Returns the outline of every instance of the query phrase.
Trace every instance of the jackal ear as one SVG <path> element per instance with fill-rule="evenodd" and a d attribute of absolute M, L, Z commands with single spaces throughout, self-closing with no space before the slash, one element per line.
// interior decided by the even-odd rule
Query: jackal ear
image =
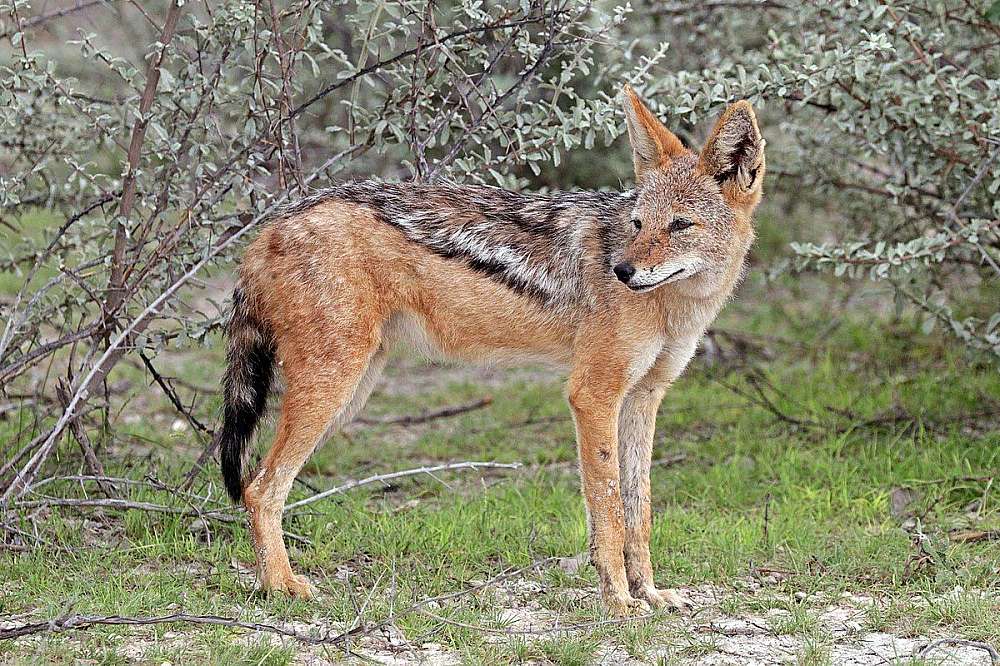
<path fill-rule="evenodd" d="M 685 149 L 681 141 L 660 122 L 652 112 L 648 109 L 632 87 L 626 84 L 623 90 L 625 101 L 624 107 L 629 138 L 633 154 L 634 167 L 637 178 L 652 170 L 667 165 L 671 159 L 684 153 Z"/>
<path fill-rule="evenodd" d="M 724 196 L 734 204 L 751 209 L 756 206 L 760 199 L 765 168 L 764 141 L 760 132 L 753 109 L 747 101 L 743 100 L 730 105 L 717 122 L 700 155 L 699 166 L 704 173 L 713 177 L 720 184 Z"/>

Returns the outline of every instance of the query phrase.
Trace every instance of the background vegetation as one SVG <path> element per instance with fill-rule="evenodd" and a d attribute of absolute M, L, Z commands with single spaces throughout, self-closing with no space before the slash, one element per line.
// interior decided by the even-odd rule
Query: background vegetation
<path fill-rule="evenodd" d="M 804 661 L 838 660 L 871 631 L 914 639 L 948 635 L 995 646 L 999 634 L 997 497 L 1000 330 L 1000 4 L 985 2 L 635 2 L 426 0 L 158 2 L 0 0 L 0 586 L 0 638 L 0 659 L 212 660 L 288 661 L 304 654 L 334 660 L 349 654 L 429 656 L 425 642 L 468 662 L 694 659 L 727 653 L 727 640 L 754 635 L 773 653 Z M 585 546 L 571 429 L 556 380 L 540 370 L 459 372 L 402 358 L 363 418 L 314 457 L 293 500 L 370 475 L 464 461 L 520 462 L 522 467 L 424 473 L 360 487 L 296 511 L 286 525 L 301 563 L 324 593 L 316 606 L 255 597 L 246 565 L 253 560 L 238 513 L 224 502 L 212 458 L 221 362 L 219 330 L 240 249 L 272 208 L 328 183 L 353 177 L 442 178 L 528 189 L 623 188 L 631 177 L 616 93 L 626 80 L 639 88 L 670 126 L 694 146 L 726 102 L 748 97 L 759 111 L 768 146 L 769 173 L 751 276 L 660 413 L 654 548 L 661 584 L 689 587 L 704 612 L 692 618 L 657 616 L 629 626 L 600 624 L 592 571 L 573 559 Z M 844 593 L 858 597 L 858 633 L 845 636 L 828 619 Z M 46 633 L 115 617 L 151 620 L 169 614 L 175 622 Z M 751 623 L 733 635 L 726 618 Z M 298 636 L 272 643 L 276 630 Z"/>

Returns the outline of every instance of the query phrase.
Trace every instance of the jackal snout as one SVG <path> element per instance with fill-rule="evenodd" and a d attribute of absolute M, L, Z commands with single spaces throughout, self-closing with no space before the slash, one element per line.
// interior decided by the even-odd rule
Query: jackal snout
<path fill-rule="evenodd" d="M 628 285 L 631 279 L 635 275 L 636 270 L 633 264 L 627 261 L 623 261 L 614 266 L 613 271 L 616 277 L 624 284 Z"/>

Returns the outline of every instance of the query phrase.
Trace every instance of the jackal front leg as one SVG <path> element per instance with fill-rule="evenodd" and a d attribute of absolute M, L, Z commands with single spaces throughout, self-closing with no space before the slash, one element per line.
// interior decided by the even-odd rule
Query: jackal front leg
<path fill-rule="evenodd" d="M 625 531 L 623 552 L 629 588 L 634 597 L 644 600 L 654 607 L 687 608 L 691 603 L 673 589 L 659 590 L 655 587 L 650 555 L 651 511 L 650 473 L 656 414 L 665 392 L 665 386 L 640 383 L 623 400 L 619 421 L 619 460 Z"/>
<path fill-rule="evenodd" d="M 599 386 L 589 382 L 586 376 L 570 379 L 569 398 L 575 420 L 583 493 L 587 511 L 591 560 L 598 573 L 602 597 L 610 613 L 619 617 L 649 611 L 647 602 L 635 599 L 629 592 L 623 552 L 624 540 L 624 520 L 620 488 L 618 456 L 618 413 L 621 402 L 621 392 L 606 385 Z"/>

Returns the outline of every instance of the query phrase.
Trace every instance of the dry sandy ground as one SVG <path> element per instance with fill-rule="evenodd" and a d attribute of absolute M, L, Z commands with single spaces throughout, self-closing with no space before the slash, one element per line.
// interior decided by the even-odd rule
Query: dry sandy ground
<path fill-rule="evenodd" d="M 807 659 L 809 639 L 803 636 L 775 633 L 771 626 L 787 611 L 772 610 L 760 615 L 728 616 L 719 606 L 726 595 L 762 592 L 760 583 L 748 579 L 740 592 L 707 586 L 683 590 L 696 607 L 692 613 L 671 616 L 664 625 L 661 638 L 638 659 L 610 639 L 600 645 L 594 664 L 685 663 L 719 665 L 751 665 L 817 663 Z M 904 636 L 865 630 L 865 609 L 876 601 L 869 597 L 845 594 L 831 603 L 814 605 L 812 612 L 826 638 L 819 662 L 849 665 L 924 663 L 959 665 L 990 665 L 990 653 L 972 644 L 940 644 L 942 636 Z M 397 666 L 416 664 L 449 666 L 463 663 L 460 653 L 438 644 L 412 641 L 396 626 L 388 625 L 360 639 L 350 646 L 355 656 L 349 656 L 337 648 L 308 646 L 271 634 L 244 634 L 243 641 L 292 647 L 298 651 L 294 663 L 312 666 L 348 663 L 376 663 Z M 541 607 L 537 601 L 544 585 L 535 579 L 519 579 L 491 587 L 492 595 L 507 609 L 501 613 L 506 628 L 490 635 L 488 641 L 504 642 L 516 635 L 527 641 L 551 639 L 571 633 L 558 615 Z M 276 618 L 256 618 L 304 633 L 337 633 L 346 628 L 321 622 L 282 623 Z M 121 654 L 128 660 L 143 661 L 153 642 L 140 639 L 145 632 L 139 631 L 123 644 Z M 160 647 L 179 647 L 187 641 L 185 630 L 167 632 L 160 640 Z M 597 590 L 581 588 L 575 592 L 581 598 L 591 597 Z M 433 613 L 436 609 L 433 603 L 426 608 Z M 549 661 L 530 661 L 541 665 Z"/>
<path fill-rule="evenodd" d="M 788 611 L 773 611 L 764 615 L 727 616 L 719 607 L 723 592 L 710 586 L 685 590 L 697 609 L 692 614 L 672 617 L 663 644 L 647 650 L 641 659 L 633 658 L 625 649 L 610 642 L 601 646 L 595 664 L 635 664 L 656 663 L 660 658 L 677 663 L 718 664 L 782 664 L 799 662 L 806 647 L 806 639 L 792 635 L 776 635 L 769 627 L 775 616 Z M 849 665 L 899 663 L 908 662 L 935 639 L 927 637 L 901 637 L 888 633 L 864 631 L 865 607 L 873 603 L 871 598 L 849 596 L 816 611 L 818 622 L 832 637 L 828 655 L 831 663 Z M 540 583 L 521 580 L 502 590 L 513 604 L 502 614 L 509 631 L 539 632 L 538 639 L 561 635 L 556 631 L 561 624 L 555 615 L 542 609 L 533 601 L 541 590 Z M 440 665 L 460 663 L 459 657 L 434 644 L 410 645 L 398 631 L 385 638 L 365 645 L 364 653 L 380 663 L 398 665 L 419 663 Z M 944 645 L 922 655 L 926 660 L 943 664 L 982 665 L 991 663 L 990 654 L 976 647 Z M 302 664 L 321 664 L 326 662 L 303 654 Z M 697 655 L 685 654 L 693 640 L 698 643 Z M 595 594 L 596 590 L 580 590 L 583 595 Z M 671 632 L 679 639 L 670 640 Z"/>

